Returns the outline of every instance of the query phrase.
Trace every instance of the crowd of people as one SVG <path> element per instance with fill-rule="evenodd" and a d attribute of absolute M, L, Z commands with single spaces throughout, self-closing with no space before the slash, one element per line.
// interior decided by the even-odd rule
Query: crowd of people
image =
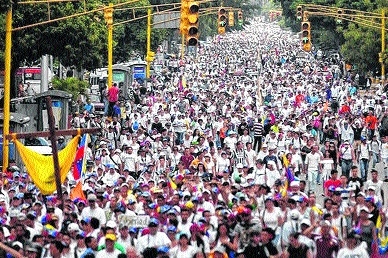
<path fill-rule="evenodd" d="M 387 105 L 385 96 L 380 88 L 371 95 L 360 96 L 354 83 L 354 73 L 344 70 L 342 60 L 334 58 L 318 58 L 312 53 L 302 53 L 298 36 L 282 29 L 275 23 L 265 22 L 261 17 L 250 20 L 243 30 L 215 36 L 211 42 L 201 43 L 196 52 L 181 59 L 162 62 L 162 73 L 154 76 L 150 85 L 135 83 L 129 100 L 121 100 L 119 86 L 113 85 L 106 93 L 109 105 L 104 116 L 96 116 L 89 102 L 73 119 L 73 127 L 101 127 L 101 133 L 92 135 L 85 151 L 86 167 L 81 179 L 84 198 L 74 192 L 77 183 L 71 172 L 62 186 L 62 201 L 56 195 L 42 196 L 24 170 L 12 165 L 2 177 L 0 197 L 0 257 L 51 257 L 56 258 L 129 257 L 217 257 L 242 258 L 259 257 L 312 258 L 377 257 L 385 254 L 381 239 L 385 237 L 386 213 L 383 185 L 388 179 Z M 66 138 L 60 137 L 58 150 L 66 147 Z"/>

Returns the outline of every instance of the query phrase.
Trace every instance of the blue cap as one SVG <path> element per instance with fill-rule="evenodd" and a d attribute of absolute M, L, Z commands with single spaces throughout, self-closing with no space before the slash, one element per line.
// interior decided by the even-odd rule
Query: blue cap
<path fill-rule="evenodd" d="M 141 196 L 146 197 L 150 197 L 151 196 L 149 192 L 143 192 L 141 195 Z"/>
<path fill-rule="evenodd" d="M 131 199 L 129 199 L 128 202 L 129 205 L 135 204 L 137 202 L 135 200 Z"/>
<path fill-rule="evenodd" d="M 18 193 L 14 196 L 19 199 L 23 199 L 24 197 L 24 193 Z"/>
<path fill-rule="evenodd" d="M 157 205 L 154 203 L 150 203 L 149 205 L 148 203 L 148 208 L 153 209 L 157 208 Z"/>
<path fill-rule="evenodd" d="M 170 225 L 167 229 L 167 231 L 177 232 L 177 228 L 176 227 L 171 225 L 171 227 Z"/>
<path fill-rule="evenodd" d="M 158 226 L 159 224 L 159 220 L 155 218 L 151 218 L 149 222 L 149 225 L 153 225 Z"/>
<path fill-rule="evenodd" d="M 137 233 L 137 231 L 138 231 L 136 227 L 130 227 L 129 229 L 129 233 Z"/>
<path fill-rule="evenodd" d="M 161 246 L 157 248 L 157 252 L 160 253 L 168 253 L 170 248 L 167 246 Z"/>
<path fill-rule="evenodd" d="M 162 214 L 168 212 L 171 208 L 171 206 L 167 205 L 163 205 L 160 210 L 160 211 Z"/>
<path fill-rule="evenodd" d="M 86 223 L 90 223 L 91 219 L 90 217 L 86 217 L 81 220 L 82 223 L 82 221 Z"/>

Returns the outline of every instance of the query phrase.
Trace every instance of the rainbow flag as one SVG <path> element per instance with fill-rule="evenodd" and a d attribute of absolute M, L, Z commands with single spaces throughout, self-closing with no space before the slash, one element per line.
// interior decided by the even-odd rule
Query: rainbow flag
<path fill-rule="evenodd" d="M 75 158 L 73 164 L 73 174 L 74 180 L 79 180 L 77 179 L 83 178 L 86 170 L 86 156 L 85 158 L 86 153 L 87 145 L 89 141 L 89 134 L 84 134 L 81 139 L 80 143 L 77 150 Z"/>
<path fill-rule="evenodd" d="M 285 180 L 283 188 L 281 190 L 282 195 L 284 198 L 287 194 L 287 190 L 288 192 L 289 188 L 291 182 L 296 180 L 290 168 L 289 167 L 289 162 L 285 155 L 283 155 L 282 160 L 283 165 L 285 169 Z"/>

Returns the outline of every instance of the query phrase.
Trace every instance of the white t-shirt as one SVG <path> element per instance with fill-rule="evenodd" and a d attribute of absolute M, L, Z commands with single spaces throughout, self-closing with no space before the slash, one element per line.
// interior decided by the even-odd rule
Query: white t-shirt
<path fill-rule="evenodd" d="M 348 247 L 345 247 L 339 250 L 337 257 L 338 258 L 369 258 L 369 255 L 366 250 L 362 245 L 360 245 L 353 249 L 349 249 Z"/>
<path fill-rule="evenodd" d="M 149 234 L 142 236 L 138 239 L 136 246 L 137 253 L 140 255 L 147 247 L 153 247 L 168 246 L 172 243 L 171 242 L 167 235 L 163 232 L 156 232 L 156 234 L 154 235 Z M 113 256 L 108 256 L 111 257 Z"/>
<path fill-rule="evenodd" d="M 116 249 L 115 248 L 113 252 L 107 252 L 107 250 L 105 249 L 102 250 L 97 252 L 96 257 L 97 258 L 115 257 L 116 257 L 120 254 L 122 253 L 118 250 Z"/>
<path fill-rule="evenodd" d="M 192 258 L 196 254 L 197 250 L 196 248 L 190 245 L 188 247 L 185 251 L 182 251 L 179 245 L 177 245 L 171 249 L 169 253 L 170 253 L 170 257 L 188 258 Z"/>
<path fill-rule="evenodd" d="M 320 159 L 321 159 L 321 154 L 317 152 L 313 154 L 312 152 L 306 155 L 306 162 L 308 165 L 307 170 L 314 170 L 318 171 Z"/>
<path fill-rule="evenodd" d="M 260 217 L 262 217 L 266 227 L 269 227 L 273 229 L 274 231 L 279 226 L 278 223 L 278 218 L 283 216 L 280 208 L 278 207 L 274 207 L 274 211 L 270 212 L 266 209 L 265 209 L 261 212 Z"/>

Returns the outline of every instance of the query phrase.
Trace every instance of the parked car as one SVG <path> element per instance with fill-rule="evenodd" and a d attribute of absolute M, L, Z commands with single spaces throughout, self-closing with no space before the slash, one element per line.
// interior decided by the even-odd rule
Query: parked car
<path fill-rule="evenodd" d="M 51 155 L 52 153 L 52 148 L 48 141 L 42 137 L 38 137 L 34 138 L 26 138 L 24 141 L 24 145 L 30 149 L 34 151 L 43 155 Z"/>
<path fill-rule="evenodd" d="M 89 94 L 89 97 L 94 107 L 94 114 L 97 115 L 104 115 L 104 111 L 105 107 L 104 108 L 104 103 L 100 102 L 100 95 L 98 94 Z"/>

